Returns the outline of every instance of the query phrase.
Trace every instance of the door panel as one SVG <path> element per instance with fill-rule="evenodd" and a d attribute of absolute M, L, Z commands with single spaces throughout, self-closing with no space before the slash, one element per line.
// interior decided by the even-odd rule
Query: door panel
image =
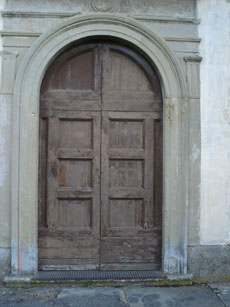
<path fill-rule="evenodd" d="M 162 100 L 160 84 L 156 73 L 145 58 L 140 56 L 128 47 L 124 47 L 114 43 L 98 42 L 94 44 L 84 44 L 65 51 L 52 63 L 44 78 L 41 89 L 40 116 L 39 203 L 39 269 L 160 269 L 161 261 L 162 187 Z"/>
<path fill-rule="evenodd" d="M 90 259 L 89 263 L 94 262 L 98 265 L 99 261 L 100 231 L 100 138 L 101 113 L 97 112 L 89 113 L 81 112 L 73 118 L 65 117 L 65 112 L 62 112 L 62 117 L 48 117 L 47 146 L 47 199 L 46 210 L 47 218 L 46 227 L 40 227 L 39 257 L 45 265 L 45 259 L 53 259 L 53 265 L 57 264 L 55 259 L 63 259 L 63 265 L 66 264 L 66 259 Z"/>
<path fill-rule="evenodd" d="M 153 237 L 158 235 L 159 230 L 154 224 L 154 220 L 153 201 L 155 192 L 154 189 L 154 128 L 158 115 L 154 113 L 146 113 L 128 112 L 124 113 L 116 112 L 108 112 L 102 111 L 102 146 L 101 175 L 101 213 L 102 220 L 101 231 L 102 240 L 101 243 L 101 264 L 106 267 L 106 264 L 112 264 L 115 269 L 117 263 L 120 270 L 123 263 L 126 268 L 128 263 L 134 269 L 136 264 L 144 269 L 146 264 L 146 269 L 150 269 L 152 261 L 153 268 L 160 264 L 159 254 L 160 240 L 153 240 Z M 149 252 L 144 252 L 139 248 L 146 237 L 145 248 Z M 118 248 L 117 253 L 113 248 Z M 113 256 L 110 257 L 112 250 Z M 150 253 L 153 258 L 149 257 Z"/>
<path fill-rule="evenodd" d="M 102 92 L 103 99 L 102 100 L 102 110 L 136 111 L 162 111 L 162 104 L 160 84 L 157 77 L 146 60 L 129 49 L 110 44 L 105 44 L 103 47 L 103 57 L 102 55 L 103 62 L 102 71 L 103 75 Z"/>
<path fill-rule="evenodd" d="M 94 44 L 85 44 L 85 45 L 70 49 L 59 56 L 57 60 L 52 64 L 44 78 L 41 90 L 41 109 L 50 110 L 64 110 L 68 111 L 73 110 L 84 110 L 88 111 L 95 110 L 101 110 L 101 50 L 99 46 Z"/>

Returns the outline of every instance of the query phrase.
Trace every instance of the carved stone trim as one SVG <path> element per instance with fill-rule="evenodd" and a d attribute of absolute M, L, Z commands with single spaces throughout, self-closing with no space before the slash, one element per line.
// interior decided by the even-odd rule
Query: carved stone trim
<path fill-rule="evenodd" d="M 1 15 L 4 17 L 23 18 L 48 18 L 46 17 L 53 18 L 63 18 L 72 17 L 81 13 L 79 12 L 73 12 L 75 13 L 67 12 L 64 13 L 60 12 L 45 12 L 27 11 L 2 11 Z"/>
<path fill-rule="evenodd" d="M 20 32 L 0 31 L 0 35 L 5 37 L 9 36 L 18 37 L 37 37 L 41 36 L 42 33 L 40 32 Z M 200 43 L 201 41 L 201 39 L 200 38 L 182 37 L 184 38 L 178 37 L 165 37 L 163 38 L 167 41 L 178 42 L 183 42 Z M 184 57 L 184 60 L 187 61 L 195 59 L 199 59 L 199 57 L 195 57 L 194 56 L 190 57 Z M 166 22 L 168 21 L 166 20 L 165 20 Z"/>
<path fill-rule="evenodd" d="M 48 18 L 64 18 L 73 17 L 77 15 L 81 15 L 82 11 L 70 12 L 52 12 L 30 11 L 13 11 L 3 10 L 1 14 L 3 17 L 14 18 Z M 156 16 L 145 14 L 143 15 L 139 14 L 135 14 L 129 13 L 128 16 L 136 20 L 142 21 L 146 21 L 174 23 L 193 24 L 200 25 L 200 20 L 196 18 L 182 18 L 166 16 Z M 119 7 L 119 1 L 109 0 L 104 2 L 95 0 L 86 0 L 86 8 L 91 12 L 111 13 L 111 12 L 115 13 L 116 12 L 122 13 Z"/>
<path fill-rule="evenodd" d="M 110 12 L 114 12 L 118 11 L 119 7 L 119 2 L 116 0 L 88 0 L 87 2 L 89 10 L 97 12 L 106 13 Z"/>
<path fill-rule="evenodd" d="M 186 78 L 188 89 L 189 97 L 192 98 L 199 98 L 200 96 L 200 63 L 202 59 L 201 57 L 197 56 L 187 56 L 189 57 L 184 57 L 184 59 L 186 63 Z"/>
<path fill-rule="evenodd" d="M 13 90 L 14 80 L 15 82 L 16 70 L 16 58 L 18 54 L 5 51 L 1 52 L 0 51 L 1 63 L 1 77 L 2 75 L 0 82 L 0 93 L 3 94 L 12 94 Z"/>
<path fill-rule="evenodd" d="M 201 41 L 202 40 L 198 38 L 184 37 L 185 38 L 177 37 L 165 37 L 163 38 L 167 41 L 185 42 L 200 43 Z M 186 58 L 185 56 L 184 60 Z"/>
<path fill-rule="evenodd" d="M 183 57 L 184 61 L 187 62 L 195 62 L 200 63 L 202 61 L 202 57 L 198 56 L 186 56 L 188 57 Z"/>
<path fill-rule="evenodd" d="M 146 14 L 144 15 L 132 15 L 130 14 L 129 16 L 136 19 L 136 20 L 145 21 L 165 22 L 176 23 L 183 23 L 194 24 L 199 25 L 200 23 L 200 19 L 194 18 L 182 18 L 166 16 L 155 16 Z"/>
<path fill-rule="evenodd" d="M 43 33 L 37 32 L 12 32 L 4 31 L 0 31 L 0 35 L 3 37 L 11 36 L 14 37 L 38 37 Z"/>

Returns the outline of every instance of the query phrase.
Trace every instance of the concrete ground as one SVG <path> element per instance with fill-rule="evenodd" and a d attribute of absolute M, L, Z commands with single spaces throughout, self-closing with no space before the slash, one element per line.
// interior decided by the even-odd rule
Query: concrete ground
<path fill-rule="evenodd" d="M 0 286 L 0 306 L 14 307 L 15 306 L 45 307 L 52 306 L 60 306 L 93 307 L 168 307 L 213 307 L 217 307 L 230 306 L 230 284 L 219 284 L 201 285 L 174 287 L 150 287 L 132 286 L 116 288 L 114 287 L 80 287 L 74 286 L 70 287 L 62 286 L 56 284 L 44 287 L 38 286 L 22 288 L 9 287 Z"/>

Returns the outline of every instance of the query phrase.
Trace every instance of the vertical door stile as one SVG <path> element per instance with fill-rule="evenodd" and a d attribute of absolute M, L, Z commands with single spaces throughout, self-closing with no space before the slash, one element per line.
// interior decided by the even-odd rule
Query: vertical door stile
<path fill-rule="evenodd" d="M 153 165 L 154 157 L 153 146 L 154 148 L 153 140 L 154 142 L 153 135 L 154 124 L 153 126 L 154 119 L 150 117 L 149 119 L 149 117 L 144 120 L 144 129 L 145 131 L 144 136 L 145 150 L 144 171 L 144 177 L 145 197 L 144 201 L 145 205 L 145 212 L 144 229 L 148 229 L 153 227 L 153 206 L 154 184 L 153 180 L 154 176 L 154 169 Z"/>
<path fill-rule="evenodd" d="M 101 126 L 101 115 L 99 111 L 98 114 L 94 117 L 92 127 L 93 131 L 92 135 L 93 135 L 92 143 L 93 141 L 93 162 L 92 160 L 93 165 L 92 184 L 93 184 L 92 188 L 93 196 L 93 207 L 91 213 L 92 226 L 92 231 L 94 235 L 97 239 L 100 239 L 100 150 L 101 142 L 100 138 L 101 138 L 100 134 Z"/>
<path fill-rule="evenodd" d="M 101 110 L 102 112 L 105 111 L 105 107 L 107 102 L 107 90 L 109 89 L 110 75 L 110 62 L 109 64 L 110 57 L 109 50 L 106 46 L 106 44 L 102 44 L 101 51 L 102 49 L 102 57 L 101 55 L 102 62 L 101 66 L 102 68 L 102 72 L 101 76 L 102 84 L 101 89 L 102 87 L 101 94 L 102 99 Z"/>
<path fill-rule="evenodd" d="M 108 140 L 109 120 L 106 116 L 106 112 L 102 112 L 102 139 L 101 160 L 101 236 L 102 238 L 106 234 L 107 230 L 107 226 L 109 222 L 109 214 L 108 210 L 109 202 L 109 194 L 108 196 L 109 188 L 109 176 L 108 171 L 109 167 L 108 148 Z"/>
<path fill-rule="evenodd" d="M 154 202 L 155 206 L 154 207 L 154 226 L 160 228 L 161 228 L 162 222 L 162 205 L 163 183 L 163 131 L 163 127 L 162 118 L 155 121 L 154 148 L 154 189 L 155 187 L 154 194 Z"/>
<path fill-rule="evenodd" d="M 101 243 L 102 223 L 102 207 L 101 203 L 102 195 L 102 184 L 101 179 L 102 173 L 101 175 L 102 169 L 102 149 L 101 151 L 102 145 L 102 131 L 103 127 L 102 116 L 102 112 L 103 96 L 102 91 L 103 93 L 103 46 L 100 42 L 99 47 L 99 53 L 100 63 L 99 61 L 100 69 L 100 96 L 101 100 L 100 119 L 100 143 L 99 162 L 99 182 L 100 186 L 99 201 L 100 205 L 99 206 L 99 220 L 98 218 L 99 226 L 99 259 L 98 268 L 100 271 L 101 259 Z"/>
<path fill-rule="evenodd" d="M 40 123 L 39 132 L 39 194 L 38 215 L 38 219 L 39 229 L 42 229 L 47 228 L 47 214 L 46 210 L 47 194 L 47 155 L 42 154 L 43 152 L 47 152 L 47 137 L 48 139 L 47 130 L 48 132 L 47 127 L 48 122 L 47 118 L 40 118 L 39 125 Z"/>
<path fill-rule="evenodd" d="M 101 97 L 102 101 L 101 102 L 101 120 L 102 124 L 101 135 L 101 229 L 100 252 L 100 259 L 101 257 L 101 252 L 102 238 L 106 232 L 106 226 L 108 222 L 108 212 L 107 208 L 109 183 L 108 170 L 109 165 L 108 164 L 109 160 L 108 159 L 108 146 L 109 148 L 108 142 L 109 130 L 108 132 L 109 126 L 109 121 L 106 116 L 106 112 L 104 112 L 104 105 L 106 98 L 106 88 L 108 80 L 108 54 L 106 48 L 104 44 L 102 44 L 101 47 L 102 54 L 101 59 L 102 74 L 101 75 L 102 84 Z"/>
<path fill-rule="evenodd" d="M 47 192 L 48 190 L 47 197 L 47 226 L 50 232 L 55 230 L 57 226 L 58 212 L 57 205 L 56 191 L 58 187 L 58 181 L 59 165 L 57 155 L 57 151 L 59 144 L 60 127 L 59 126 L 59 119 L 51 116 L 48 120 L 48 142 L 47 155 L 48 153 L 47 162 L 48 167 L 47 172 Z"/>

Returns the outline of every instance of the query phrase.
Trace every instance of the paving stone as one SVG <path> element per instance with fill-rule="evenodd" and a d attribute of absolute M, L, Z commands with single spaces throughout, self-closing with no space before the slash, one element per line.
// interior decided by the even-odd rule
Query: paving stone
<path fill-rule="evenodd" d="M 64 306 L 62 302 L 55 299 L 47 300 L 47 301 L 39 299 L 35 299 L 31 300 L 27 300 L 10 302 L 0 302 L 0 307 L 6 307 L 4 306 L 11 307 L 55 307 L 53 306 L 62 307 Z"/>
<path fill-rule="evenodd" d="M 27 300 L 35 298 L 43 298 L 41 299 L 55 297 L 60 292 L 60 288 L 56 286 L 52 287 L 40 287 L 20 288 L 14 288 L 0 287 L 0 303 L 3 301 L 21 301 L 26 299 Z"/>
<path fill-rule="evenodd" d="M 221 301 L 226 305 L 224 306 L 230 307 L 230 283 L 227 283 L 223 284 L 211 284 L 209 285 L 213 290 L 219 297 Z"/>
<path fill-rule="evenodd" d="M 209 288 L 200 286 L 193 286 L 191 287 L 165 287 L 137 288 L 126 288 L 125 291 L 130 307 L 192 307 L 196 307 L 200 306 L 205 307 L 223 307 L 223 305 L 215 294 Z"/>
<path fill-rule="evenodd" d="M 50 307 L 54 306 L 61 307 L 121 307 L 204 307 L 221 307 L 225 306 L 220 299 L 224 298 L 227 306 L 229 306 L 230 290 L 230 286 L 199 286 L 177 287 L 147 287 L 135 286 L 117 288 L 111 287 L 96 287 L 88 288 L 72 286 L 73 287 L 63 287 L 55 286 L 41 287 L 19 288 L 14 288 L 0 287 L 0 307 Z"/>
<path fill-rule="evenodd" d="M 78 296 L 78 297 L 83 296 L 91 297 L 96 295 L 96 288 L 89 289 L 87 288 L 75 287 L 72 287 L 68 288 L 62 288 L 60 292 L 57 297 L 58 299 L 62 299 L 67 297 Z"/>
<path fill-rule="evenodd" d="M 124 292 L 118 289 L 110 288 L 94 288 L 90 289 L 78 288 L 67 288 L 62 290 L 59 294 L 57 298 L 62 300 L 65 306 L 88 307 L 101 307 L 99 306 L 107 307 L 105 306 L 112 307 L 124 307 L 128 306 L 125 300 Z"/>

